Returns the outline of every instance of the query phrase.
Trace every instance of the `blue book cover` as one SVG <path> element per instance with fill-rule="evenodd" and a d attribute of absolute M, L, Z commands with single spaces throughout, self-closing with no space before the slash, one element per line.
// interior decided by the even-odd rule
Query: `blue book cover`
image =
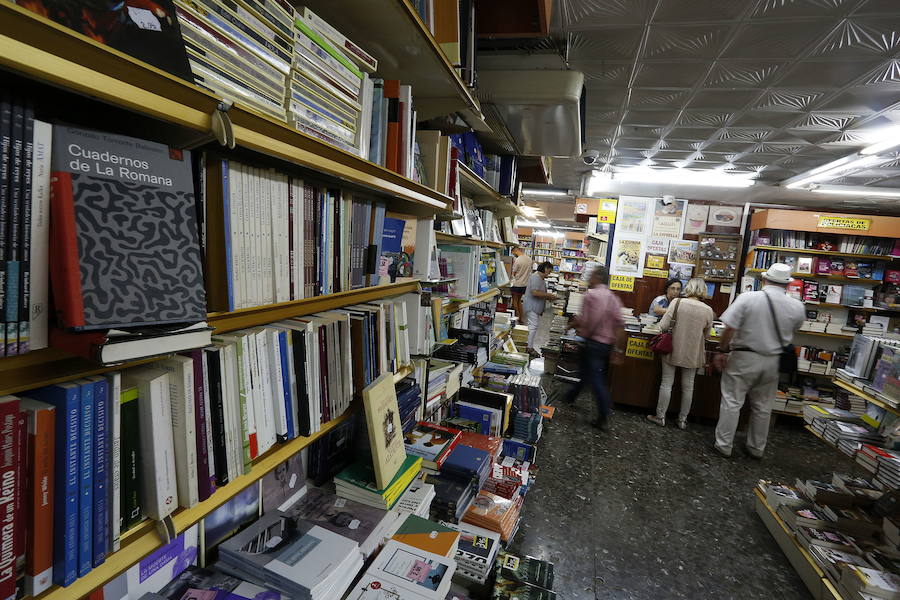
<path fill-rule="evenodd" d="M 364 367 L 363 366 L 364 378 L 363 387 L 366 387 L 373 382 L 371 363 L 372 357 L 369 344 L 370 337 L 369 324 L 368 319 L 364 317 L 361 322 L 363 331 L 363 339 L 366 343 L 363 344 Z"/>
<path fill-rule="evenodd" d="M 284 393 L 285 412 L 286 416 L 287 439 L 294 439 L 297 435 L 294 424 L 293 401 L 288 362 L 287 335 L 287 331 L 279 331 L 278 334 L 282 375 L 282 381 Z"/>
<path fill-rule="evenodd" d="M 382 164 L 380 160 L 382 141 L 380 125 L 384 83 L 383 79 L 373 79 L 372 111 L 371 118 L 372 126 L 370 132 L 369 149 L 368 160 L 377 164 Z"/>
<path fill-rule="evenodd" d="M 93 429 L 95 441 L 93 449 L 93 534 L 92 563 L 95 568 L 103 563 L 109 551 L 109 510 L 107 489 L 110 478 L 109 466 L 110 438 L 110 424 L 109 389 L 108 381 L 103 377 L 90 377 L 93 383 L 94 401 L 94 425 Z"/>
<path fill-rule="evenodd" d="M 466 406 L 457 404 L 457 412 L 459 417 L 471 420 L 480 423 L 480 433 L 483 435 L 490 435 L 491 427 L 491 421 L 492 415 L 491 411 L 470 406 Z"/>
<path fill-rule="evenodd" d="M 71 383 L 64 383 L 30 391 L 26 396 L 54 405 L 56 412 L 56 442 L 54 452 L 54 481 L 53 584 L 68 587 L 78 576 L 78 550 L 79 532 L 78 528 L 79 482 L 79 440 L 81 428 L 80 420 L 81 410 L 80 385 Z"/>
<path fill-rule="evenodd" d="M 225 261 L 227 284 L 227 293 L 228 311 L 235 311 L 234 292 L 234 285 L 233 262 L 231 239 L 232 239 L 232 231 L 229 182 L 230 178 L 229 161 L 226 159 L 221 159 L 221 182 L 223 197 L 224 233 L 225 255 Z"/>
<path fill-rule="evenodd" d="M 511 439 L 504 439 L 502 454 L 510 457 L 529 462 L 534 460 L 534 446 L 533 446 L 522 441 Z"/>
<path fill-rule="evenodd" d="M 91 571 L 93 556 L 92 550 L 93 534 L 92 522 L 93 518 L 93 457 L 94 435 L 94 383 L 87 380 L 77 380 L 81 390 L 80 397 L 80 420 L 79 459 L 78 467 L 79 471 L 79 525 L 78 576 L 82 577 Z"/>
<path fill-rule="evenodd" d="M 483 473 L 490 461 L 490 455 L 485 451 L 481 449 L 458 444 L 453 449 L 447 457 L 441 467 L 442 471 L 446 470 L 450 472 L 464 474 L 479 475 Z"/>

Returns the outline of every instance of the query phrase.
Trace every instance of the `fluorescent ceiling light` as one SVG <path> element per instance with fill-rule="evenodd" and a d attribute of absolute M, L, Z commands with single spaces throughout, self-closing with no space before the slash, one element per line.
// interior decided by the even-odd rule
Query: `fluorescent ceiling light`
<path fill-rule="evenodd" d="M 861 150 L 860 154 L 865 156 L 881 153 L 900 145 L 900 128 L 895 127 L 886 128 L 871 136 L 873 138 L 880 138 L 880 140 Z"/>
<path fill-rule="evenodd" d="M 554 189 L 544 189 L 526 188 L 522 187 L 522 195 L 531 196 L 567 197 L 572 197 L 568 190 Z"/>
<path fill-rule="evenodd" d="M 867 186 L 849 186 L 827 185 L 814 185 L 809 190 L 818 193 L 842 195 L 883 197 L 900 197 L 900 189 L 892 188 L 875 188 Z"/>
<path fill-rule="evenodd" d="M 532 206 L 521 206 L 520 209 L 523 214 L 529 217 L 534 217 L 544 212 L 541 208 Z"/>
<path fill-rule="evenodd" d="M 832 179 L 837 173 L 851 170 L 858 169 L 888 160 L 886 158 L 874 155 L 866 156 L 852 155 L 829 163 L 800 176 L 800 178 L 792 178 L 787 181 L 785 187 L 790 188 L 796 188 L 804 186 L 808 184 L 823 180 Z"/>
<path fill-rule="evenodd" d="M 517 218 L 516 226 L 519 227 L 544 228 L 553 226 L 550 223 L 538 221 L 518 220 Z"/>
<path fill-rule="evenodd" d="M 539 236 L 547 237 L 560 238 L 564 237 L 564 234 L 559 232 L 547 230 L 539 230 L 534 233 Z"/>
<path fill-rule="evenodd" d="M 614 173 L 613 179 L 617 181 L 629 182 L 656 183 L 742 188 L 752 186 L 755 182 L 747 175 L 734 175 L 712 170 L 704 171 L 696 171 L 680 169 L 652 169 L 640 167 L 635 167 Z"/>

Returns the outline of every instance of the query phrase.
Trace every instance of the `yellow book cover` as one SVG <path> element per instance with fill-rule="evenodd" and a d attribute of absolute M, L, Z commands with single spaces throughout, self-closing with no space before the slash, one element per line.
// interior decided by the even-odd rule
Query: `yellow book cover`
<path fill-rule="evenodd" d="M 392 373 L 385 373 L 364 389 L 362 393 L 376 482 L 379 489 L 384 489 L 390 484 L 405 461 L 406 454 Z"/>

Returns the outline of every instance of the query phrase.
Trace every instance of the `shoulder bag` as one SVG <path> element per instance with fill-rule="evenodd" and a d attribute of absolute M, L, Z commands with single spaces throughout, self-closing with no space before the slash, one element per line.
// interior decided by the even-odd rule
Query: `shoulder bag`
<path fill-rule="evenodd" d="M 785 374 L 793 374 L 797 372 L 798 362 L 796 351 L 793 344 L 782 345 L 782 350 L 779 356 L 779 372 Z M 769 306 L 772 319 L 778 338 L 779 344 L 782 338 L 771 298 L 764 292 Z"/>
<path fill-rule="evenodd" d="M 678 308 L 680 304 L 680 298 L 675 303 L 674 310 L 669 330 L 656 335 L 651 339 L 650 344 L 651 349 L 656 353 L 662 355 L 670 354 L 673 350 L 673 336 L 672 332 L 676 323 Z"/>

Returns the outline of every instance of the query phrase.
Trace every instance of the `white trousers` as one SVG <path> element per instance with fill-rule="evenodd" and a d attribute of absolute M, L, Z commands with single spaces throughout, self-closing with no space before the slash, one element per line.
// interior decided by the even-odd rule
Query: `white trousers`
<path fill-rule="evenodd" d="M 538 328 L 540 317 L 538 313 L 530 311 L 526 313 L 528 329 L 528 348 L 534 349 L 534 339 Z"/>
<path fill-rule="evenodd" d="M 694 380 L 698 369 L 678 367 L 671 365 L 662 360 L 662 375 L 659 392 L 656 413 L 656 417 L 665 418 L 671 399 L 671 393 L 674 382 L 676 371 L 681 371 L 681 404 L 679 412 L 679 420 L 686 419 L 690 411 L 694 386 Z"/>
<path fill-rule="evenodd" d="M 716 445 L 726 452 L 731 452 L 740 414 L 745 398 L 750 398 L 751 412 L 746 444 L 749 449 L 761 455 L 764 451 L 768 435 L 771 414 L 777 389 L 778 379 L 779 356 L 766 356 L 748 351 L 735 351 L 730 354 L 728 364 L 721 378 L 721 399 L 719 419 L 716 429 Z"/>

